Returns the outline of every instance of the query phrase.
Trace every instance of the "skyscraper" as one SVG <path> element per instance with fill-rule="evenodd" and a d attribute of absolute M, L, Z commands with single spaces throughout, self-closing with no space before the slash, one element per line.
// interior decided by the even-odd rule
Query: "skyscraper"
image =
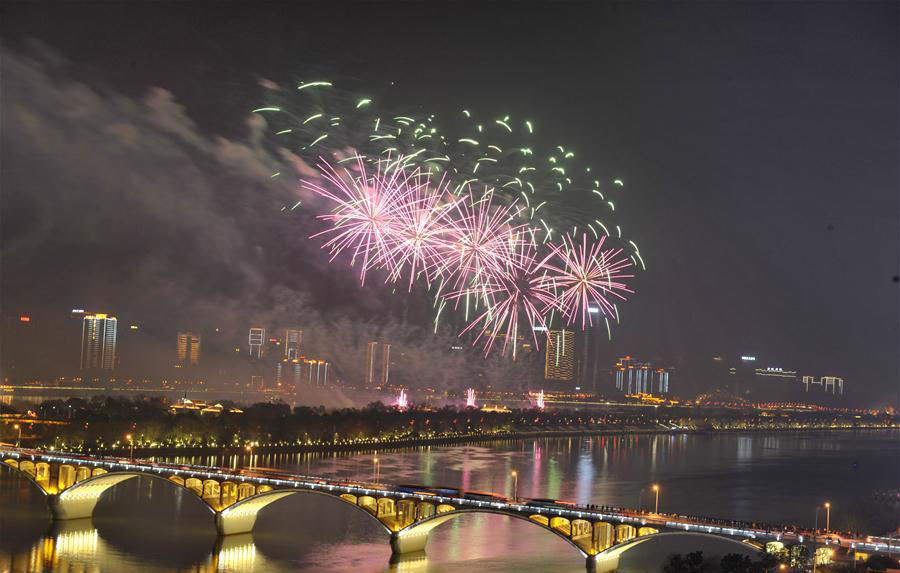
<path fill-rule="evenodd" d="M 831 392 L 833 396 L 837 391 L 841 396 L 843 393 L 843 379 L 839 377 L 831 376 L 823 376 L 822 379 L 823 385 L 827 394 L 829 386 L 831 386 Z"/>
<path fill-rule="evenodd" d="M 288 329 L 285 331 L 284 342 L 284 353 L 283 358 L 290 360 L 294 360 L 300 358 L 300 353 L 302 337 L 302 330 L 296 329 Z"/>
<path fill-rule="evenodd" d="M 374 341 L 370 341 L 367 346 L 367 353 L 365 367 L 365 382 L 366 386 L 372 386 L 374 383 L 375 366 L 374 366 L 376 342 Z"/>
<path fill-rule="evenodd" d="M 631 356 L 626 356 L 619 359 L 615 367 L 616 377 L 616 388 L 626 394 L 633 394 L 634 378 L 634 361 Z"/>
<path fill-rule="evenodd" d="M 177 360 L 180 365 L 189 365 L 194 366 L 198 364 L 200 351 L 201 341 L 200 336 L 191 332 L 179 332 L 177 336 Z"/>
<path fill-rule="evenodd" d="M 84 316 L 83 321 L 80 366 L 82 370 L 100 369 L 109 371 L 115 367 L 116 359 L 116 342 L 117 318 L 106 314 L 97 313 Z"/>
<path fill-rule="evenodd" d="M 575 362 L 575 338 L 574 331 L 561 330 L 549 330 L 547 337 L 545 363 L 545 379 L 549 380 L 570 381 L 574 380 Z"/>
<path fill-rule="evenodd" d="M 391 344 L 383 343 L 383 354 L 381 376 L 381 386 L 387 385 L 389 380 L 390 360 L 390 356 Z"/>
<path fill-rule="evenodd" d="M 265 328 L 258 327 L 254 327 L 249 329 L 249 337 L 250 357 L 253 359 L 261 359 L 265 354 L 264 344 L 265 342 Z"/>
<path fill-rule="evenodd" d="M 635 362 L 632 356 L 626 356 L 619 359 L 615 366 L 616 388 L 625 394 L 665 394 L 669 392 L 669 369 L 659 367 L 655 368 L 651 362 Z"/>

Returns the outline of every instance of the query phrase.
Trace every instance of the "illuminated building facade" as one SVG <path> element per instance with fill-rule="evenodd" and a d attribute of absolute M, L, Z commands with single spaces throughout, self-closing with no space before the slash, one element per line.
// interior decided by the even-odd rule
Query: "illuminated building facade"
<path fill-rule="evenodd" d="M 754 375 L 762 377 L 779 378 L 791 381 L 797 380 L 797 371 L 786 370 L 780 367 L 767 367 L 765 368 L 757 368 Z"/>
<path fill-rule="evenodd" d="M 819 386 L 825 393 L 829 393 L 829 389 L 832 395 L 843 395 L 843 390 L 844 382 L 842 378 L 831 376 L 823 376 L 817 380 L 814 376 L 802 376 L 802 382 L 806 393 L 810 392 L 810 386 Z"/>
<path fill-rule="evenodd" d="M 373 341 L 369 341 L 367 347 L 367 352 L 365 366 L 365 382 L 366 386 L 370 386 L 374 385 L 375 367 L 375 355 L 377 342 Z"/>
<path fill-rule="evenodd" d="M 741 355 L 737 365 L 730 368 L 729 373 L 731 390 L 735 396 L 744 396 L 749 395 L 755 384 L 755 377 L 754 379 L 756 358 L 754 355 L 745 354 Z"/>
<path fill-rule="evenodd" d="M 383 343 L 382 369 L 381 370 L 381 386 L 387 385 L 389 381 L 390 365 L 390 358 L 391 344 Z"/>
<path fill-rule="evenodd" d="M 106 314 L 96 313 L 84 316 L 82 323 L 82 337 L 80 366 L 82 370 L 98 369 L 103 370 L 110 370 L 115 367 L 116 359 L 117 318 Z"/>
<path fill-rule="evenodd" d="M 574 331 L 562 330 L 548 330 L 545 357 L 545 380 L 573 381 L 575 372 L 575 336 Z"/>
<path fill-rule="evenodd" d="M 290 386 L 297 387 L 303 378 L 301 373 L 302 367 L 301 359 L 295 359 L 289 360 L 285 358 L 276 363 L 276 376 L 275 374 L 276 385 L 278 388 L 285 389 Z"/>
<path fill-rule="evenodd" d="M 615 367 L 616 389 L 626 394 L 667 394 L 670 390 L 669 383 L 670 371 L 665 368 L 654 368 L 653 364 L 649 362 L 638 363 L 630 356 L 626 356 L 619 359 Z"/>
<path fill-rule="evenodd" d="M 287 360 L 294 360 L 299 359 L 300 355 L 302 336 L 302 330 L 296 329 L 288 329 L 285 331 L 284 342 L 283 358 Z"/>
<path fill-rule="evenodd" d="M 260 327 L 254 327 L 249 329 L 249 339 L 250 357 L 253 359 L 261 359 L 265 354 L 265 329 Z"/>
<path fill-rule="evenodd" d="M 201 343 L 201 339 L 199 335 L 189 332 L 179 332 L 177 336 L 177 362 L 181 365 L 186 365 L 195 366 L 199 363 L 199 359 Z"/>

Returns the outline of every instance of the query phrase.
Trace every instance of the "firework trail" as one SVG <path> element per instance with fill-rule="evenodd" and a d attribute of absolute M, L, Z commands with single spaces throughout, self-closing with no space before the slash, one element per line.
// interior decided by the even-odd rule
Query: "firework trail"
<path fill-rule="evenodd" d="M 507 352 L 511 343 L 513 356 L 515 358 L 520 327 L 524 327 L 533 338 L 535 345 L 539 346 L 535 328 L 546 329 L 546 316 L 556 303 L 556 298 L 551 287 L 552 283 L 546 278 L 545 266 L 552 252 L 539 259 L 535 247 L 527 238 L 527 231 L 520 231 L 509 234 L 507 250 L 502 265 L 486 273 L 474 287 L 447 294 L 447 299 L 454 299 L 472 295 L 480 297 L 484 301 L 486 309 L 472 321 L 462 332 L 477 331 L 476 344 L 483 338 L 485 354 L 489 354 L 494 342 L 498 337 L 503 336 L 503 353 Z"/>
<path fill-rule="evenodd" d="M 528 330 L 538 347 L 535 328 L 548 329 L 554 324 L 592 326 L 591 312 L 617 317 L 615 302 L 630 293 L 628 268 L 645 265 L 636 243 L 623 238 L 622 228 L 611 221 L 616 209 L 613 197 L 625 185 L 618 178 L 606 185 L 587 167 L 579 166 L 571 149 L 561 146 L 546 148 L 534 137 L 535 127 L 530 120 L 515 120 L 508 116 L 478 119 L 468 109 L 440 126 L 434 115 L 399 115 L 383 113 L 370 98 L 343 98 L 328 81 L 311 81 L 296 86 L 304 102 L 301 113 L 291 112 L 298 96 L 283 96 L 281 101 L 255 109 L 273 135 L 265 144 L 275 146 L 303 177 L 302 188 L 326 199 L 333 209 L 317 216 L 329 226 L 312 237 L 322 239 L 333 260 L 346 251 L 364 285 L 368 271 L 382 270 L 387 283 L 405 282 L 409 291 L 421 279 L 428 287 L 437 282 L 435 328 L 445 306 L 464 307 L 465 326 L 460 334 L 472 333 L 487 355 L 498 338 L 503 337 L 503 352 L 515 355 L 520 329 Z"/>
<path fill-rule="evenodd" d="M 453 228 L 453 221 L 448 215 L 455 206 L 456 202 L 448 199 L 447 184 L 443 179 L 436 185 L 431 185 L 431 176 L 416 170 L 412 177 L 402 182 L 409 189 L 399 194 L 402 198 L 394 208 L 390 225 L 392 235 L 377 259 L 378 264 L 389 269 L 387 281 L 397 281 L 404 272 L 408 272 L 408 290 L 411 290 L 416 277 L 423 276 L 429 287 L 433 280 L 440 278 L 446 266 L 445 254 L 449 229 Z"/>
<path fill-rule="evenodd" d="M 551 245 L 553 258 L 542 264 L 547 273 L 542 279 L 546 286 L 551 286 L 558 293 L 551 306 L 558 309 L 570 324 L 580 322 L 583 328 L 592 324 L 591 311 L 596 306 L 605 316 L 615 316 L 615 308 L 609 297 L 625 300 L 623 293 L 633 293 L 624 282 L 635 275 L 622 272 L 631 267 L 631 261 L 623 257 L 621 249 L 603 249 L 605 237 L 588 246 L 587 237 L 583 235 L 579 246 L 570 235 L 565 235 L 563 246 Z"/>
<path fill-rule="evenodd" d="M 445 118 L 425 113 L 390 113 L 370 96 L 352 96 L 324 80 L 299 82 L 295 88 L 280 88 L 267 81 L 267 104 L 252 111 L 266 122 L 268 136 L 262 142 L 306 172 L 323 156 L 340 164 L 361 156 L 369 165 L 411 167 L 444 179 L 455 194 L 463 194 L 469 187 L 491 188 L 495 194 L 494 203 L 507 205 L 517 202 L 521 205 L 514 214 L 518 220 L 539 225 L 540 242 L 552 242 L 566 233 L 591 235 L 595 240 L 604 235 L 621 242 L 630 251 L 633 245 L 635 264 L 643 265 L 635 244 L 627 243 L 620 226 L 614 224 L 617 197 L 621 196 L 624 185 L 621 179 L 603 178 L 588 165 L 580 163 L 573 148 L 563 145 L 550 145 L 538 136 L 538 126 L 532 119 L 485 115 L 473 110 L 462 110 Z M 283 176 L 281 170 L 272 176 Z"/>
<path fill-rule="evenodd" d="M 322 185 L 306 180 L 302 181 L 304 187 L 334 202 L 336 206 L 330 214 L 318 215 L 320 219 L 331 223 L 331 227 L 311 237 L 330 236 L 323 246 L 331 251 L 331 261 L 346 249 L 352 250 L 351 266 L 361 257 L 360 280 L 364 284 L 367 271 L 373 266 L 381 262 L 390 242 L 396 240 L 396 228 L 398 211 L 415 189 L 408 184 L 411 176 L 399 169 L 386 174 L 379 169 L 369 176 L 365 162 L 357 159 L 358 175 L 345 168 L 339 171 L 325 161 L 319 166 L 322 177 L 331 185 Z"/>

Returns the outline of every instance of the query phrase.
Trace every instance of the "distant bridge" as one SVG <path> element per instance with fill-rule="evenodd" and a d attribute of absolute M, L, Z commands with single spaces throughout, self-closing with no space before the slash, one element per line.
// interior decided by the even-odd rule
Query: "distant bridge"
<path fill-rule="evenodd" d="M 742 526 L 728 526 L 696 519 L 623 510 L 614 512 L 585 508 L 551 505 L 530 505 L 498 496 L 444 495 L 384 484 L 330 480 L 326 478 L 253 469 L 238 470 L 192 465 L 182 465 L 116 458 L 103 458 L 5 447 L 0 449 L 0 459 L 35 484 L 45 496 L 54 519 L 66 520 L 90 517 L 103 492 L 121 482 L 140 476 L 156 479 L 171 486 L 188 490 L 208 509 L 218 531 L 223 536 L 252 532 L 259 512 L 265 507 L 289 496 L 301 494 L 325 495 L 345 503 L 378 522 L 390 536 L 394 557 L 423 553 L 431 530 L 458 516 L 474 513 L 498 514 L 519 519 L 540 527 L 565 540 L 585 558 L 588 571 L 614 571 L 622 553 L 651 538 L 674 533 L 713 536 L 731 541 L 744 547 L 763 551 L 767 542 L 795 543 L 822 543 L 875 551 L 886 550 L 864 540 L 850 540 L 833 535 L 806 538 L 802 535 Z"/>

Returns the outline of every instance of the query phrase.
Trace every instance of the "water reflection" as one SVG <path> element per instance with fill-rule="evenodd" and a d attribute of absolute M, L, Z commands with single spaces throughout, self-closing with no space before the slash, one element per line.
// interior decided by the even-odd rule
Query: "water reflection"
<path fill-rule="evenodd" d="M 254 534 L 218 539 L 208 511 L 188 492 L 151 479 L 134 479 L 113 488 L 100 500 L 93 519 L 50 525 L 45 502 L 34 487 L 5 468 L 0 470 L 0 571 L 105 572 L 153 573 L 175 571 L 254 573 L 288 571 L 374 571 L 444 572 L 579 571 L 584 567 L 580 556 L 564 541 L 531 524 L 503 516 L 471 514 L 452 520 L 431 533 L 427 560 L 419 556 L 392 563 L 387 536 L 376 522 L 341 502 L 320 496 L 291 496 L 261 512 Z M 548 439 L 378 452 L 381 473 L 386 482 L 456 486 L 512 494 L 511 469 L 517 470 L 519 495 L 623 506 L 654 503 L 648 485 L 662 483 L 660 507 L 665 511 L 813 525 L 814 507 L 827 497 L 836 509 L 831 518 L 840 527 L 883 532 L 898 526 L 896 508 L 884 508 L 872 499 L 871 492 L 896 486 L 900 457 L 897 432 L 874 434 L 647 436 Z M 183 462 L 215 465 L 276 467 L 345 479 L 371 478 L 374 452 L 351 454 L 328 454 L 178 458 Z M 683 540 L 644 544 L 620 563 L 622 571 L 654 570 L 668 553 L 684 550 Z M 690 546 L 714 553 L 724 549 L 691 539 Z"/>

